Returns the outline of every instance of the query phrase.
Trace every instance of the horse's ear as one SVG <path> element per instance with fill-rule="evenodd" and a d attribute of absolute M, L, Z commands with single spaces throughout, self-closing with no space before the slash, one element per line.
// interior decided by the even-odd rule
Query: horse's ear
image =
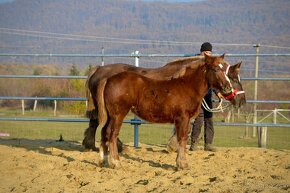
<path fill-rule="evenodd" d="M 219 57 L 223 59 L 224 59 L 226 53 L 224 53 L 224 54 Z"/>
<path fill-rule="evenodd" d="M 239 73 L 242 61 L 234 65 L 234 69 L 236 73 Z"/>

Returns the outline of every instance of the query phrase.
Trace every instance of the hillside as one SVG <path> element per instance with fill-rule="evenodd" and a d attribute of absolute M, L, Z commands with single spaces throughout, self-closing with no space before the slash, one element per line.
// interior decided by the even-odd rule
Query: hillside
<path fill-rule="evenodd" d="M 290 1 L 286 0 L 209 0 L 181 3 L 158 2 L 127 0 L 45 0 L 16 0 L 10 3 L 0 4 L 0 53 L 79 53 L 92 54 L 101 52 L 101 48 L 105 47 L 105 53 L 111 53 L 115 54 L 122 53 L 128 54 L 135 50 L 145 54 L 160 53 L 194 53 L 198 52 L 200 44 L 205 41 L 213 42 L 215 53 L 256 53 L 252 45 L 258 43 L 262 44 L 261 53 L 289 53 L 290 37 Z M 58 58 L 48 59 L 14 58 L 12 62 L 43 63 L 60 63 L 93 64 L 100 63 L 100 59 Z M 273 62 L 268 63 L 268 57 L 263 67 L 265 73 L 277 73 L 290 74 L 289 57 L 279 60 L 279 65 Z M 253 76 L 255 58 L 234 58 L 233 61 L 242 60 L 249 66 L 246 70 L 253 72 L 248 76 Z M 165 64 L 169 59 L 148 59 L 146 66 L 153 66 Z M 132 64 L 132 60 L 122 58 L 106 59 L 106 63 L 119 62 L 128 62 Z M 0 57 L 0 62 L 11 62 L 11 58 Z M 268 45 L 279 46 L 274 48 Z"/>
<path fill-rule="evenodd" d="M 184 52 L 189 48 L 198 47 L 200 42 L 209 41 L 216 43 L 224 43 L 247 44 L 257 43 L 284 46 L 288 46 L 290 42 L 290 30 L 289 26 L 290 14 L 290 2 L 287 0 L 247 0 L 238 2 L 234 0 L 220 0 L 216 1 L 212 0 L 188 3 L 179 3 L 149 2 L 122 0 L 86 0 L 82 1 L 76 0 L 51 0 L 47 1 L 39 0 L 17 0 L 11 3 L 0 4 L 0 27 L 36 31 L 56 33 L 90 35 L 90 36 L 124 38 L 147 40 L 178 41 L 189 42 L 196 42 L 199 44 L 188 46 L 171 46 L 168 44 L 165 49 L 175 52 Z M 104 46 L 108 52 L 112 53 L 120 52 L 125 53 L 141 47 L 142 50 L 146 51 L 161 46 L 153 42 L 147 44 L 139 45 L 121 43 L 102 42 L 109 40 L 101 37 L 97 42 L 83 41 L 72 41 L 61 39 L 21 36 L 17 34 L 10 33 L 10 35 L 5 34 L 1 29 L 1 52 L 6 51 L 14 51 L 16 47 L 24 52 L 23 46 L 37 46 L 40 52 L 54 51 L 57 52 L 67 52 L 94 49 Z M 15 47 L 7 49 L 2 48 L 8 45 L 14 45 Z"/>

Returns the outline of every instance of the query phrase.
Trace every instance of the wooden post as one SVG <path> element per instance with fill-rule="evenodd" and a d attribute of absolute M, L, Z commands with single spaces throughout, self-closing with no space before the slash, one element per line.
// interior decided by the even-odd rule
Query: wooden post
<path fill-rule="evenodd" d="M 258 127 L 258 147 L 265 148 L 266 148 L 267 140 L 267 127 Z"/>
<path fill-rule="evenodd" d="M 22 115 L 26 114 L 25 113 L 25 107 L 24 100 L 21 100 L 22 108 Z"/>
<path fill-rule="evenodd" d="M 249 138 L 249 127 L 247 125 L 245 128 L 245 132 L 244 136 L 245 138 Z M 250 120 L 246 119 L 246 123 L 249 123 L 249 121 Z"/>
<path fill-rule="evenodd" d="M 230 122 L 231 118 L 230 120 L 231 116 L 231 110 L 229 110 L 226 115 L 225 121 L 226 123 L 230 123 Z"/>
<path fill-rule="evenodd" d="M 278 110 L 275 108 L 273 111 L 273 123 L 276 124 L 277 122 L 277 114 Z"/>
<path fill-rule="evenodd" d="M 56 99 L 55 101 L 54 99 L 54 116 L 56 116 L 57 103 Z"/>
<path fill-rule="evenodd" d="M 233 106 L 231 109 L 232 113 L 231 114 L 231 121 L 234 122 L 235 122 L 235 114 Z"/>
<path fill-rule="evenodd" d="M 37 100 L 35 100 L 34 103 L 33 111 L 35 111 L 37 107 Z"/>

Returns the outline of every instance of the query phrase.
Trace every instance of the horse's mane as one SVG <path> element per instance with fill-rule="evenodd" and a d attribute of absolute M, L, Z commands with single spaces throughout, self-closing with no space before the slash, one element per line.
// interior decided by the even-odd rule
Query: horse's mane
<path fill-rule="evenodd" d="M 200 56 L 196 56 L 188 57 L 180 58 L 171 62 L 170 62 L 166 65 L 171 65 L 183 63 L 190 63 L 194 61 L 201 61 L 199 60 L 204 59 L 204 56 L 202 56 L 198 55 Z"/>
<path fill-rule="evenodd" d="M 205 64 L 205 61 L 203 56 L 194 56 L 196 57 L 191 57 L 179 59 L 172 62 L 171 61 L 171 65 L 175 64 L 179 64 L 179 66 L 182 62 L 182 68 L 176 72 L 173 76 L 173 78 L 177 78 L 181 77 L 185 75 L 187 70 L 190 69 L 196 69 Z M 197 61 L 197 57 L 199 58 Z"/>

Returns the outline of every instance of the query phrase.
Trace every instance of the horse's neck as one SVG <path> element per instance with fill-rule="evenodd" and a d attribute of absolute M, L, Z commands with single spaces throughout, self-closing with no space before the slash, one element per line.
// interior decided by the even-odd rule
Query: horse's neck
<path fill-rule="evenodd" d="M 204 96 L 209 88 L 206 76 L 205 66 L 201 64 L 194 64 L 196 65 L 195 68 L 191 68 L 187 70 L 187 71 L 183 77 L 179 77 L 186 83 L 189 88 L 196 88 L 195 90 L 196 94 L 201 95 L 199 96 Z"/>

